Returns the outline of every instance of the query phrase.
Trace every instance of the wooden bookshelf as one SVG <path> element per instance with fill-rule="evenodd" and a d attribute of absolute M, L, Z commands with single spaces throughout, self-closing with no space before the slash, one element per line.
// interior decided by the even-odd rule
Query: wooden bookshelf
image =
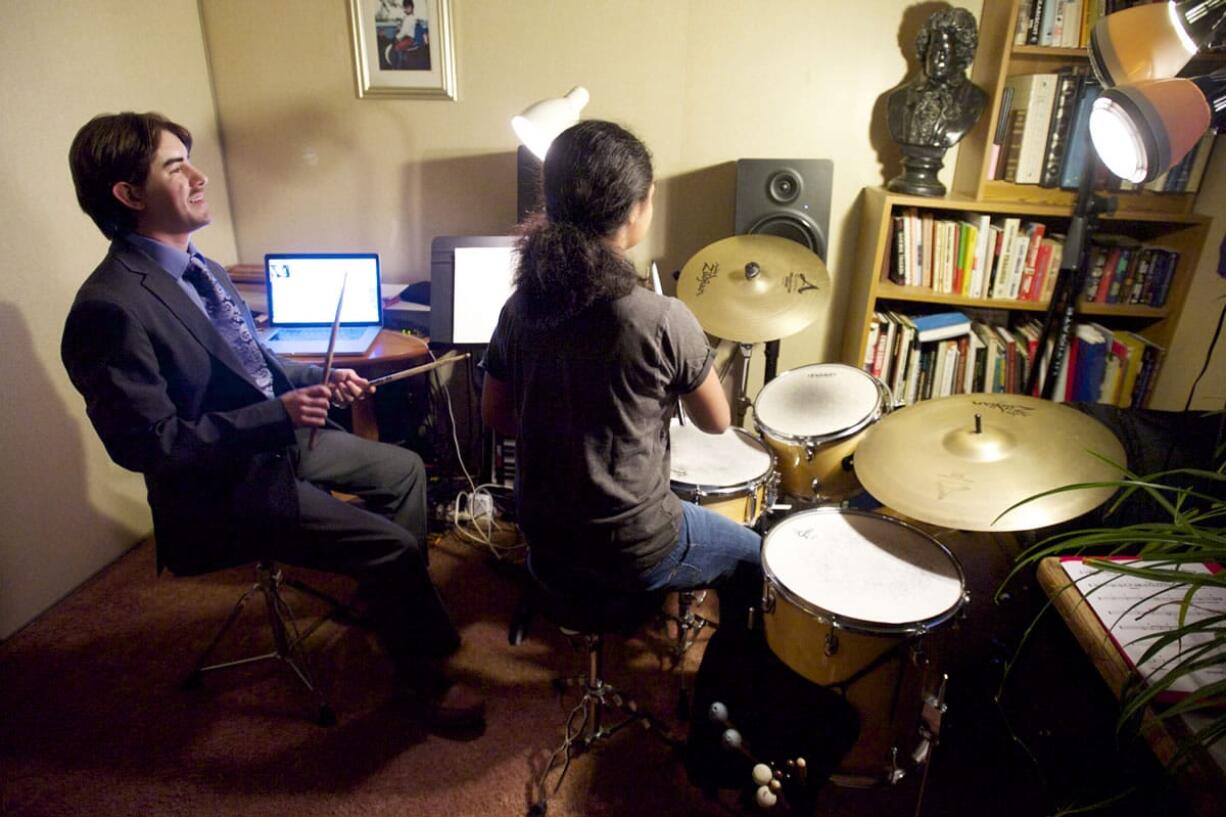
<path fill-rule="evenodd" d="M 982 201 L 964 197 L 931 198 L 891 193 L 881 188 L 866 188 L 862 195 L 857 264 L 851 285 L 841 360 L 849 365 L 862 366 L 874 312 L 889 309 L 911 313 L 972 309 L 1027 313 L 1039 318 L 1049 305 L 1044 301 L 973 298 L 937 292 L 924 287 L 901 286 L 887 279 L 888 267 L 892 260 L 893 215 L 907 208 L 933 212 L 937 217 L 956 217 L 967 211 L 999 215 L 1009 215 L 1045 222 L 1057 232 L 1063 232 L 1071 210 L 1049 203 Z M 1147 211 L 1120 211 L 1102 219 L 1100 233 L 1127 236 L 1180 253 L 1165 303 L 1161 307 L 1082 302 L 1078 314 L 1112 328 L 1125 328 L 1136 332 L 1164 349 L 1169 346 L 1210 224 L 1207 218 L 1194 214 L 1164 214 Z"/>
<path fill-rule="evenodd" d="M 1013 45 L 1014 33 L 1020 0 L 993 0 L 983 4 L 979 26 L 979 44 L 971 75 L 973 82 L 991 94 L 991 104 L 975 127 L 960 143 L 951 192 L 956 195 L 985 202 L 993 201 L 1072 208 L 1076 197 L 1075 191 L 987 179 L 993 135 L 996 131 L 1003 88 L 1007 79 L 1015 75 L 1054 72 L 1063 67 L 1073 67 L 1089 72 L 1088 56 L 1085 49 Z M 1121 210 L 1132 213 L 1147 212 L 1158 214 L 1191 214 L 1195 201 L 1195 193 L 1162 193 L 1140 190 L 1116 192 Z M 1226 65 L 1226 55 L 1216 53 L 1197 56 L 1185 73 L 1196 75 Z"/>

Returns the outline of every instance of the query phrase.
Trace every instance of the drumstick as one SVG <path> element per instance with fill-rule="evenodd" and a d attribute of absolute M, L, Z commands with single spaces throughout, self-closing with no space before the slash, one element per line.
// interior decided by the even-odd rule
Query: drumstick
<path fill-rule="evenodd" d="M 331 373 L 336 339 L 338 334 L 344 296 L 347 280 L 348 272 L 346 271 L 342 280 L 342 285 L 338 298 L 335 315 L 326 352 L 323 374 L 321 383 L 327 385 Z M 309 437 L 308 450 L 313 450 L 316 439 L 317 427 L 312 427 Z"/>
<path fill-rule="evenodd" d="M 461 354 L 450 353 L 444 357 L 431 362 L 370 380 L 368 384 L 372 387 L 392 382 L 462 361 L 471 355 L 466 352 Z"/>

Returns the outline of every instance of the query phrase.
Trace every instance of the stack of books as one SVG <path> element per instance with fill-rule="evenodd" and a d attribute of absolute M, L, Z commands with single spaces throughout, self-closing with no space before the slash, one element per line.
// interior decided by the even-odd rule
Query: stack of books
<path fill-rule="evenodd" d="M 973 318 L 959 311 L 916 316 L 893 311 L 875 312 L 862 367 L 890 388 L 895 405 L 900 406 L 927 399 L 965 393 L 1023 393 L 1033 365 L 1047 366 L 1037 353 L 1043 325 L 1032 317 L 1012 327 Z M 1055 401 L 1097 402 L 1140 409 L 1147 401 L 1161 361 L 1162 349 L 1145 338 L 1130 332 L 1113 332 L 1096 323 L 1077 323 L 1053 395 Z M 1047 372 L 1041 370 L 1035 394 L 1041 393 Z"/>
<path fill-rule="evenodd" d="M 1101 17 L 1138 5 L 1160 1 L 1156 0 L 1020 0 L 1014 34 L 1014 45 L 1072 48 L 1085 48 L 1089 43 L 1089 33 Z"/>
<path fill-rule="evenodd" d="M 986 171 L 988 179 L 1053 188 L 1076 189 L 1080 182 L 1090 147 L 1088 127 L 1090 111 L 1101 90 L 1100 84 L 1083 70 L 1066 68 L 1056 72 L 1012 75 L 1006 79 Z M 1215 132 L 1211 130 L 1175 166 L 1153 181 L 1140 185 L 1125 182 L 1104 171 L 1095 181 L 1097 187 L 1121 190 L 1143 189 L 1159 193 L 1190 193 L 1198 191 L 1215 142 Z"/>
<path fill-rule="evenodd" d="M 885 279 L 902 286 L 921 287 L 942 294 L 960 295 L 967 298 L 1045 302 L 1050 298 L 1063 257 L 1065 235 L 1049 232 L 1046 224 L 1010 216 L 991 216 L 967 211 L 956 218 L 938 218 L 933 212 L 907 207 L 893 217 L 892 257 L 884 272 Z M 1121 237 L 1102 237 L 1092 249 L 1090 279 L 1096 283 L 1106 278 L 1107 288 L 1087 290 L 1086 300 L 1100 303 L 1163 306 L 1180 256 L 1177 251 L 1146 245 Z"/>

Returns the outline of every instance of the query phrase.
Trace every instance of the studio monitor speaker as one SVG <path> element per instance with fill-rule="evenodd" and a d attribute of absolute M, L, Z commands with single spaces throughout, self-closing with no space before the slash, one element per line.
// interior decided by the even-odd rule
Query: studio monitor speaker
<path fill-rule="evenodd" d="M 737 161 L 735 220 L 735 234 L 766 234 L 791 239 L 807 246 L 825 262 L 826 258 L 830 214 L 833 164 L 829 159 L 742 159 Z"/>

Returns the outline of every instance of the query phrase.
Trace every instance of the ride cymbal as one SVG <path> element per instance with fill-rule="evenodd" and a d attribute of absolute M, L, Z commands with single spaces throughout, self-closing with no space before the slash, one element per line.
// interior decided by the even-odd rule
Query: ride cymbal
<path fill-rule="evenodd" d="M 705 330 L 715 336 L 744 343 L 754 343 L 784 338 L 802 330 L 815 320 L 829 297 L 829 276 L 821 259 L 805 246 L 792 240 L 766 235 L 741 235 L 722 239 L 704 247 L 683 266 L 676 293 L 692 310 Z"/>
<path fill-rule="evenodd" d="M 1061 404 L 1015 394 L 966 394 L 924 401 L 895 411 L 870 427 L 854 453 L 855 473 L 866 490 L 881 503 L 914 519 L 955 529 L 978 531 L 1009 531 L 1033 529 L 1060 523 L 1089 511 L 1106 501 L 1116 489 L 1108 487 L 1061 492 L 1024 504 L 995 521 L 1005 509 L 1026 498 L 1064 485 L 1118 480 L 1123 472 L 1090 453 L 1124 465 L 1124 447 L 1109 429 L 1097 420 Z"/>

